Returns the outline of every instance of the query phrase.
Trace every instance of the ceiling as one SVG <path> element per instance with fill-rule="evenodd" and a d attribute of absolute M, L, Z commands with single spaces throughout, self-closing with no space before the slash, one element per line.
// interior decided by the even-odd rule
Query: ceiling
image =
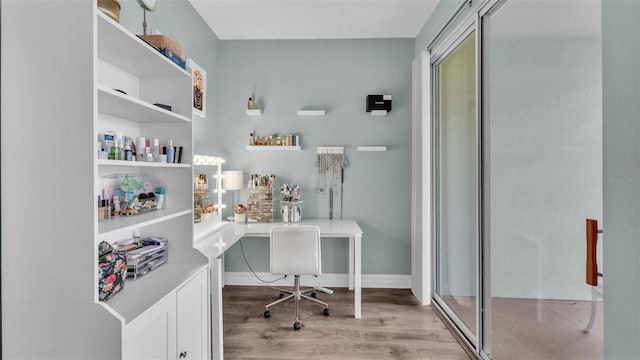
<path fill-rule="evenodd" d="M 349 0 L 345 1 L 333 0 L 189 0 L 195 9 L 218 37 L 225 40 L 238 39 L 345 39 L 368 38 L 415 38 L 435 8 L 439 0 Z"/>

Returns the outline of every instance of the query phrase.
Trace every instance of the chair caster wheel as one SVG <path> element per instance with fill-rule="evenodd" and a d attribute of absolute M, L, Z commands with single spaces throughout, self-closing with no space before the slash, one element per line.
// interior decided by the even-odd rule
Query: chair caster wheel
<path fill-rule="evenodd" d="M 317 296 L 316 292 L 313 292 L 310 294 L 312 298 L 317 298 Z"/>
<path fill-rule="evenodd" d="M 265 310 L 264 315 L 265 318 L 270 318 L 271 314 L 270 310 Z"/>
<path fill-rule="evenodd" d="M 300 330 L 301 326 L 300 322 L 295 322 L 293 325 L 294 330 Z"/>
<path fill-rule="evenodd" d="M 323 314 L 324 316 L 328 316 L 330 315 L 330 311 L 328 307 L 323 309 Z"/>
<path fill-rule="evenodd" d="M 280 292 L 279 297 L 279 299 L 281 299 L 285 297 L 287 295 L 283 292 Z"/>

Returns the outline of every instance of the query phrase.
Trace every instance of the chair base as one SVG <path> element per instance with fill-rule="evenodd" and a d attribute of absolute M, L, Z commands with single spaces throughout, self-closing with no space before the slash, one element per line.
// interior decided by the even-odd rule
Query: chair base
<path fill-rule="evenodd" d="M 299 306 L 300 300 L 305 299 L 324 306 L 323 315 L 329 316 L 329 309 L 328 304 L 313 297 L 316 291 L 320 291 L 325 293 L 332 294 L 332 290 L 317 286 L 311 289 L 305 290 L 300 289 L 300 275 L 294 275 L 294 290 L 287 290 L 279 289 L 281 293 L 279 299 L 265 306 L 264 318 L 270 318 L 270 308 L 293 298 L 295 302 L 295 315 L 294 330 L 299 330 L 301 327 L 299 320 Z M 307 296 L 310 292 L 312 296 Z M 284 294 L 289 294 L 285 296 L 282 296 Z"/>

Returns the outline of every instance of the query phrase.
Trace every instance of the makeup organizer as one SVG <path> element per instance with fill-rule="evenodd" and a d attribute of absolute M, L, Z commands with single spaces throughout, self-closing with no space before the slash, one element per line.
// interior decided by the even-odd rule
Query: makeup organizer
<path fill-rule="evenodd" d="M 281 214 L 283 222 L 288 222 L 293 223 L 301 221 L 302 209 L 302 201 L 300 195 L 300 186 L 293 184 L 284 184 L 281 189 Z"/>
<path fill-rule="evenodd" d="M 102 177 L 102 196 L 98 196 L 98 216 L 100 221 L 111 219 L 115 217 L 137 215 L 165 208 L 165 185 L 152 176 L 139 174 L 135 175 L 117 174 Z"/>
<path fill-rule="evenodd" d="M 247 222 L 262 222 L 269 223 L 274 221 L 275 205 L 274 201 L 275 197 L 274 185 L 276 176 L 272 174 L 264 175 L 252 174 L 248 185 L 247 204 Z"/>

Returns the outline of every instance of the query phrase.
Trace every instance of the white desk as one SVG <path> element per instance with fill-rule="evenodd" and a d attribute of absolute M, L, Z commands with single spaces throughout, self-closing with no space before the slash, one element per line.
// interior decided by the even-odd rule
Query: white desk
<path fill-rule="evenodd" d="M 209 258 L 212 272 L 211 281 L 211 291 L 213 298 L 212 310 L 214 358 L 223 358 L 222 301 L 222 295 L 221 290 L 223 282 L 222 278 L 224 270 L 221 255 L 242 237 L 269 237 L 271 228 L 280 225 L 294 226 L 307 225 L 319 226 L 321 238 L 349 238 L 349 290 L 354 290 L 354 318 L 361 318 L 361 241 L 363 232 L 355 220 L 310 219 L 295 223 L 252 223 L 246 224 L 224 223 L 218 223 L 209 227 L 196 225 L 196 232 L 194 238 L 194 247 L 199 250 Z"/>

